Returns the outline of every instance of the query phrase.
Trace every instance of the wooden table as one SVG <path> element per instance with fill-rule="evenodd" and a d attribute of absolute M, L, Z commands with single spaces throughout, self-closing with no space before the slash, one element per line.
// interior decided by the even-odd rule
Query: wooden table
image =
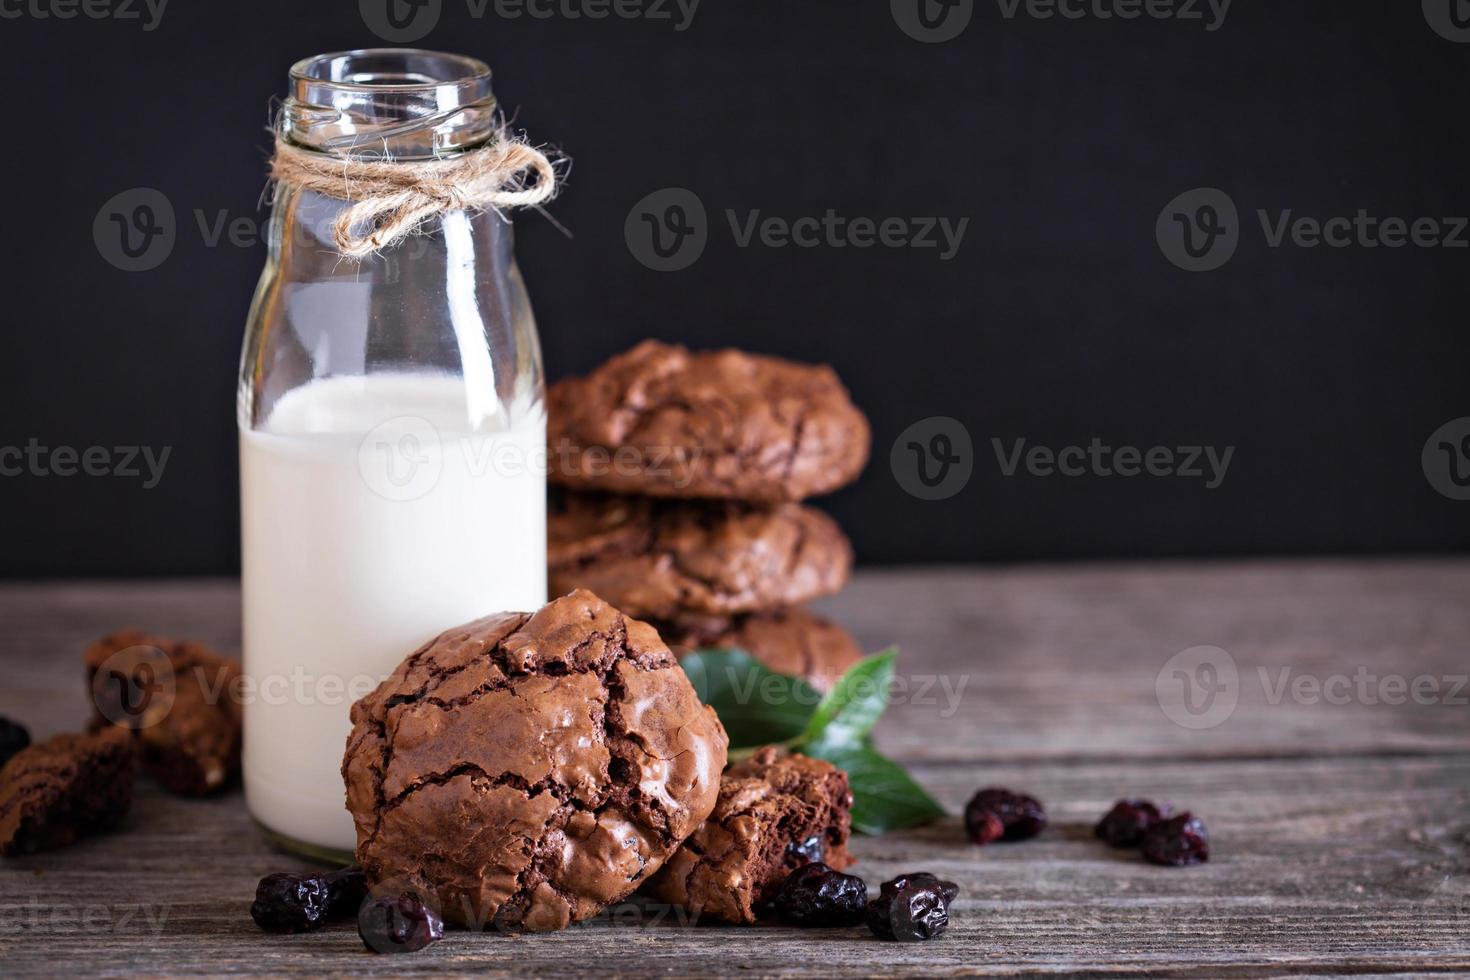
<path fill-rule="evenodd" d="M 956 815 L 975 788 L 996 784 L 1034 793 L 1047 803 L 1053 825 L 1036 841 L 976 848 L 966 843 L 957 815 L 926 828 L 856 841 L 857 869 L 872 885 L 902 870 L 929 869 L 962 886 L 949 934 L 929 944 L 883 944 L 859 929 L 818 934 L 780 927 L 689 926 L 636 906 L 560 934 L 530 937 L 459 933 L 411 958 L 368 955 L 349 924 L 299 937 L 264 936 L 245 912 L 260 875 L 303 865 L 270 850 L 249 823 L 240 794 L 194 803 L 146 787 L 122 830 L 63 851 L 0 863 L 0 974 L 460 972 L 487 975 L 699 974 L 1104 973 L 1209 977 L 1470 972 L 1470 663 L 1470 560 L 1310 563 L 1112 565 L 864 572 L 843 595 L 822 604 L 874 649 L 897 641 L 910 693 L 881 723 L 878 740 Z M 80 725 L 87 715 L 78 657 L 87 639 L 126 622 L 238 650 L 238 596 L 235 582 L 0 585 L 0 713 L 27 721 L 39 737 Z M 1213 860 L 1198 869 L 1162 869 L 1094 841 L 1090 825 L 1122 794 L 1167 798 L 1202 815 L 1213 834 Z M 1206 644 L 1226 650 L 1238 673 L 1237 696 L 1224 691 L 1197 728 L 1180 727 L 1161 708 L 1157 679 L 1176 715 L 1173 655 Z M 1311 677 L 1338 703 L 1312 703 Z M 1411 692 L 1398 701 L 1398 676 Z"/>

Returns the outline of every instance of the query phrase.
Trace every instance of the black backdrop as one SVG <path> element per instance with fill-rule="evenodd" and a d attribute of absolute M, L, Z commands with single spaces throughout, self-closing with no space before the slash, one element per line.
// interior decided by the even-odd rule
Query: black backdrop
<path fill-rule="evenodd" d="M 1470 213 L 1464 109 L 1470 46 L 1439 35 L 1434 2 L 1234 2 L 1221 22 L 1201 0 L 1179 17 L 1099 17 L 1115 0 L 1070 0 L 1078 19 L 1000 0 L 964 0 L 948 14 L 971 19 L 952 41 L 920 43 L 909 0 L 702 0 L 687 25 L 672 0 L 638 17 L 568 17 L 598 10 L 598 0 L 545 0 L 546 18 L 443 0 L 436 27 L 417 43 L 485 57 L 517 125 L 575 158 L 566 192 L 552 209 L 571 239 L 534 214 L 518 219 L 518 255 L 535 300 L 550 377 L 579 371 L 648 335 L 704 346 L 728 344 L 834 363 L 874 422 L 875 458 L 860 483 L 825 501 L 870 562 L 1457 550 L 1470 543 L 1470 504 L 1438 491 L 1421 466 L 1421 449 L 1438 426 L 1470 414 L 1467 248 L 1271 246 L 1257 216 L 1449 218 Z M 33 466 L 0 478 L 5 527 L 0 575 L 230 573 L 238 567 L 234 386 L 241 329 L 264 249 L 208 242 L 197 217 L 259 220 L 270 105 L 294 59 L 320 51 L 379 45 L 356 0 L 170 0 L 153 29 L 143 0 L 96 18 L 63 0 L 3 0 L 0 39 L 6 86 L 4 355 L 0 357 L 0 447 L 172 447 L 161 479 L 40 475 Z M 1218 488 L 1189 477 L 1004 475 L 992 443 L 1084 447 L 1094 436 L 1111 445 L 1236 447 Z M 958 252 L 945 261 L 937 248 L 738 246 L 725 212 L 766 217 L 968 218 Z M 668 186 L 692 189 L 708 211 L 708 247 L 690 267 L 668 273 L 645 268 L 625 243 L 624 222 L 639 199 Z M 161 190 L 176 212 L 176 244 L 157 269 L 128 273 L 108 264 L 93 241 L 94 218 L 113 195 L 140 186 Z M 974 440 L 970 482 L 944 501 L 913 497 L 890 467 L 889 449 L 904 428 L 931 415 L 957 418 Z M 1214 271 L 1185 272 L 1166 257 L 1154 225 L 1173 197 L 1202 186 L 1221 189 L 1239 210 L 1236 253 Z"/>

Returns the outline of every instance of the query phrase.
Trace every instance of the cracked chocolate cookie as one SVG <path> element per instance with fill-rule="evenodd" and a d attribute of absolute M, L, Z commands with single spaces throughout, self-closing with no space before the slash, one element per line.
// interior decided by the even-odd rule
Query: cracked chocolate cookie
<path fill-rule="evenodd" d="M 407 658 L 375 691 L 355 704 L 343 767 L 348 806 L 357 827 L 357 859 L 373 883 L 395 880 L 432 891 L 446 921 L 474 928 L 539 931 L 559 929 L 627 896 L 658 867 L 712 810 L 726 758 L 727 738 L 713 710 L 703 705 L 654 628 L 624 615 L 588 591 L 576 591 L 531 614 L 503 613 L 448 630 Z"/>
<path fill-rule="evenodd" d="M 225 787 L 239 773 L 241 759 L 242 717 L 239 663 L 197 644 L 124 629 L 93 643 L 85 652 L 88 682 L 96 712 L 91 728 L 95 731 L 113 725 L 132 732 L 146 772 L 166 788 L 181 795 L 202 796 Z"/>
<path fill-rule="evenodd" d="M 756 612 L 728 618 L 684 616 L 671 621 L 655 623 L 660 635 L 679 657 L 699 649 L 744 649 L 770 671 L 803 679 L 815 689 L 825 693 L 845 671 L 861 660 L 863 653 L 856 639 L 841 627 L 799 606 L 766 612 Z"/>
<path fill-rule="evenodd" d="M 93 735 L 62 735 L 21 750 L 0 768 L 0 855 L 11 856 L 70 845 L 81 837 L 110 829 L 124 817 L 133 799 L 134 755 L 127 733 L 113 728 Z"/>
<path fill-rule="evenodd" d="M 553 594 L 576 588 L 589 588 L 629 614 L 667 620 L 683 614 L 728 615 L 801 602 L 842 589 L 850 574 L 853 557 L 850 543 L 835 522 L 819 511 L 796 504 L 754 505 L 731 501 L 681 501 L 567 492 L 556 495 L 548 514 L 549 580 Z"/>
<path fill-rule="evenodd" d="M 548 391 L 551 479 L 569 486 L 645 495 L 791 502 L 834 490 L 854 480 L 868 459 L 871 428 L 831 368 L 731 350 L 698 352 L 649 340 L 617 356 L 584 377 L 560 381 Z"/>
<path fill-rule="evenodd" d="M 648 892 L 660 900 L 684 907 L 699 916 L 732 922 L 754 922 L 791 871 L 814 860 L 839 870 L 853 862 L 846 849 L 850 831 L 851 794 L 846 774 L 826 762 L 766 746 L 750 758 L 732 766 L 724 775 L 718 800 L 711 816 L 669 859 L 648 886 Z"/>

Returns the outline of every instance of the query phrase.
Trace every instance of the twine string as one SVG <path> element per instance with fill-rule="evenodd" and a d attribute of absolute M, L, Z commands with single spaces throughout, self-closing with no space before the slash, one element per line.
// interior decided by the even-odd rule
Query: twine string
<path fill-rule="evenodd" d="M 332 230 L 333 242 L 342 254 L 359 259 L 372 255 L 415 231 L 428 218 L 449 211 L 531 207 L 548 201 L 558 190 L 555 166 L 544 152 L 502 131 L 488 145 L 448 159 L 403 162 L 308 151 L 277 139 L 270 169 L 273 182 L 351 202 L 336 218 Z"/>

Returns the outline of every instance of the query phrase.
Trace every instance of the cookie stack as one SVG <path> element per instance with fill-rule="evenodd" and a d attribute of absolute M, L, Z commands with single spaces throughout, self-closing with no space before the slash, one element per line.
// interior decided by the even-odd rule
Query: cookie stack
<path fill-rule="evenodd" d="M 675 652 L 712 647 L 744 648 L 774 671 L 803 677 L 823 691 L 862 654 L 851 634 L 804 609 L 801 604 L 842 589 L 852 570 L 852 546 L 835 521 L 800 501 L 847 485 L 868 460 L 870 426 L 831 368 L 734 351 L 695 352 L 649 340 L 610 360 L 586 376 L 562 381 L 549 390 L 550 478 L 564 489 L 553 497 L 549 521 L 549 579 L 553 595 L 586 587 L 633 617 L 650 620 Z"/>

